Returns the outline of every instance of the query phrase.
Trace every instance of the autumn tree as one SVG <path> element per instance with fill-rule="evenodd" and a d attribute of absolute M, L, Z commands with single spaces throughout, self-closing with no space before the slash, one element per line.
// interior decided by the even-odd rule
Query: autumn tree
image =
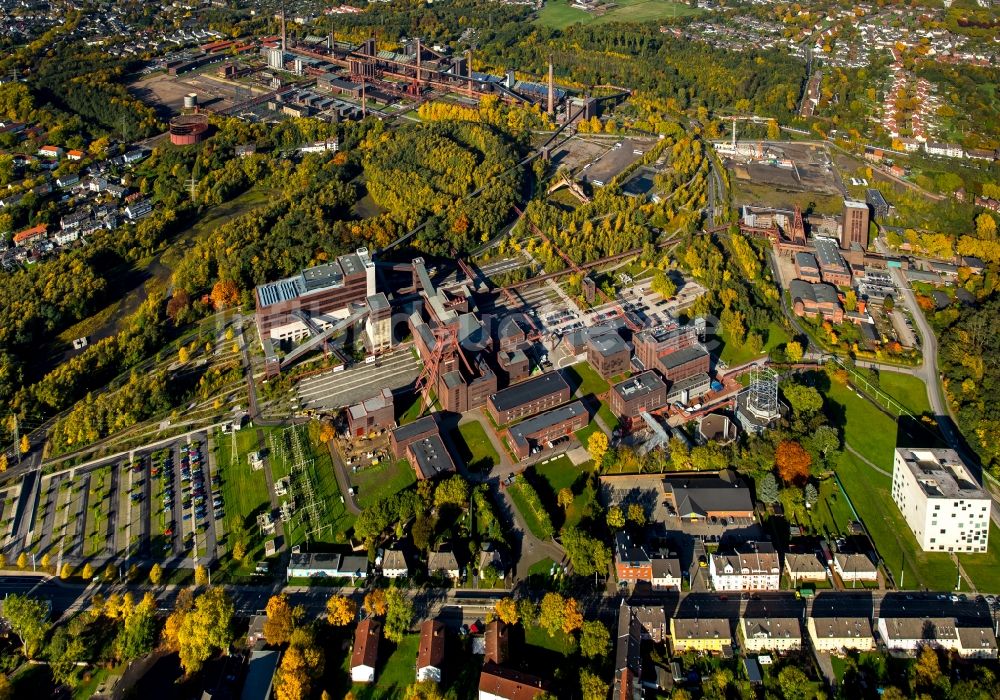
<path fill-rule="evenodd" d="M 182 589 L 179 593 L 172 612 L 168 616 L 163 627 L 163 644 L 167 650 L 175 652 L 180 650 L 180 630 L 186 617 L 194 607 L 193 592 L 189 589 Z"/>
<path fill-rule="evenodd" d="M 219 280 L 213 287 L 210 297 L 216 310 L 222 310 L 236 305 L 239 301 L 240 290 L 235 282 L 231 280 Z"/>
<path fill-rule="evenodd" d="M 655 293 L 660 294 L 663 298 L 668 299 L 676 295 L 677 287 L 673 280 L 663 271 L 661 270 L 654 273 L 650 285 L 650 289 Z"/>
<path fill-rule="evenodd" d="M 298 620 L 303 616 L 304 612 L 303 608 L 293 608 L 285 594 L 281 594 L 270 597 L 265 609 L 266 617 L 263 628 L 264 637 L 269 645 L 278 646 L 285 644 L 289 640 Z"/>
<path fill-rule="evenodd" d="M 780 477 L 786 484 L 797 485 L 803 484 L 808 477 L 811 464 L 811 457 L 798 441 L 790 440 L 783 440 L 775 450 L 775 463 Z"/>
<path fill-rule="evenodd" d="M 567 598 L 565 602 L 565 606 L 563 614 L 562 629 L 565 634 L 570 634 L 582 627 L 584 620 L 583 615 L 575 598 Z"/>
<path fill-rule="evenodd" d="M 71 566 L 68 562 L 63 564 L 60 570 L 60 579 L 64 580 L 69 579 L 72 575 L 73 571 Z"/>
<path fill-rule="evenodd" d="M 19 555 L 16 561 L 17 567 L 22 570 L 27 568 L 29 561 L 27 553 L 22 551 Z"/>
<path fill-rule="evenodd" d="M 9 624 L 11 630 L 21 641 L 21 647 L 23 655 L 30 660 L 38 653 L 50 627 L 48 620 L 49 612 L 49 607 L 46 601 L 19 594 L 9 594 L 2 602 L 2 614 Z"/>
<path fill-rule="evenodd" d="M 325 665 L 325 655 L 322 649 L 317 643 L 311 631 L 304 628 L 294 630 L 289 640 L 289 645 L 282 658 L 276 678 L 275 687 L 275 700 L 307 700 L 313 693 L 314 683 L 323 676 Z"/>
<path fill-rule="evenodd" d="M 404 700 L 445 700 L 445 696 L 441 691 L 438 684 L 432 680 L 425 680 L 413 683 L 407 687 L 404 693 Z"/>
<path fill-rule="evenodd" d="M 121 661 L 130 661 L 144 656 L 152 651 L 156 644 L 157 623 L 156 618 L 157 606 L 155 598 L 152 593 L 147 591 L 143 598 L 138 604 L 131 606 L 124 617 L 124 621 L 114 643 L 115 658 Z"/>
<path fill-rule="evenodd" d="M 25 454 L 29 452 L 31 448 L 30 441 L 27 435 L 22 435 L 20 441 L 19 448 L 21 453 Z"/>
<path fill-rule="evenodd" d="M 823 406 L 823 399 L 817 390 L 813 387 L 795 383 L 791 383 L 781 389 L 796 415 L 812 415 L 819 411 Z"/>
<path fill-rule="evenodd" d="M 567 510 L 572 506 L 574 498 L 572 491 L 569 487 L 565 487 L 560 489 L 557 495 L 557 502 L 559 506 L 565 510 Z"/>
<path fill-rule="evenodd" d="M 804 354 L 802 345 L 797 341 L 789 341 L 785 347 L 785 355 L 789 362 L 794 363 L 799 363 L 803 358 Z"/>
<path fill-rule="evenodd" d="M 0 700 L 13 700 L 14 696 L 13 686 L 6 674 L 0 672 Z"/>
<path fill-rule="evenodd" d="M 414 606 L 412 600 L 408 598 L 401 589 L 394 587 L 389 589 L 386 595 L 387 607 L 385 625 L 385 637 L 395 643 L 401 642 L 412 626 L 415 616 Z"/>
<path fill-rule="evenodd" d="M 150 569 L 149 574 L 149 580 L 152 585 L 157 586 L 161 583 L 163 574 L 162 567 L 158 563 L 154 563 Z"/>
<path fill-rule="evenodd" d="M 554 636 L 557 630 L 562 630 L 566 606 L 566 601 L 559 593 L 551 592 L 545 595 L 542 600 L 539 609 L 538 624 L 547 631 L 550 636 Z"/>
<path fill-rule="evenodd" d="M 440 482 L 435 490 L 434 499 L 435 505 L 439 508 L 443 506 L 449 506 L 465 507 L 469 499 L 469 489 L 468 484 L 462 476 L 456 474 Z"/>
<path fill-rule="evenodd" d="M 606 656 L 610 649 L 610 634 L 607 627 L 601 622 L 596 620 L 583 622 L 581 629 L 580 642 L 580 650 L 582 655 L 588 658 L 602 658 Z"/>
<path fill-rule="evenodd" d="M 506 624 L 516 624 L 519 620 L 519 613 L 517 603 L 513 598 L 507 597 L 497 600 L 494 610 L 496 617 L 502 622 Z"/>
<path fill-rule="evenodd" d="M 588 439 L 587 449 L 590 456 L 594 463 L 599 466 L 608 450 L 609 444 L 607 435 L 603 431 L 597 430 Z"/>
<path fill-rule="evenodd" d="M 90 562 L 86 562 L 81 572 L 81 576 L 84 580 L 88 581 L 93 578 L 94 574 L 94 569 Z"/>
<path fill-rule="evenodd" d="M 222 588 L 210 588 L 196 599 L 193 609 L 185 614 L 178 633 L 179 652 L 181 665 L 187 675 L 197 673 L 214 652 L 228 648 L 232 640 L 231 624 L 234 612 L 233 603 Z"/>
<path fill-rule="evenodd" d="M 645 511 L 642 505 L 638 503 L 633 503 L 628 505 L 627 516 L 627 520 L 640 527 L 644 526 L 646 521 L 646 516 Z"/>
<path fill-rule="evenodd" d="M 580 685 L 583 700 L 606 700 L 609 689 L 609 684 L 603 680 L 600 676 L 585 669 L 580 672 Z"/>
<path fill-rule="evenodd" d="M 206 586 L 209 582 L 208 572 L 205 566 L 198 564 L 194 570 L 194 582 L 195 586 Z"/>
<path fill-rule="evenodd" d="M 357 605 L 352 599 L 339 595 L 334 595 L 327 601 L 326 608 L 326 618 L 328 623 L 333 626 L 344 626 L 348 625 L 355 619 L 357 611 Z"/>
<path fill-rule="evenodd" d="M 615 530 L 619 530 L 625 527 L 625 521 L 626 523 L 624 512 L 620 506 L 615 505 L 609 508 L 606 515 L 606 520 L 609 527 Z"/>
<path fill-rule="evenodd" d="M 377 588 L 365 595 L 363 602 L 363 610 L 370 616 L 381 616 L 386 614 L 387 608 L 387 597 L 384 589 Z"/>

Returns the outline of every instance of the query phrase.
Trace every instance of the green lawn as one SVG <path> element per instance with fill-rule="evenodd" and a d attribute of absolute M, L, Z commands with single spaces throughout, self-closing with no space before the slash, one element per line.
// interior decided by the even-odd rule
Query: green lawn
<path fill-rule="evenodd" d="M 852 387 L 833 382 L 826 394 L 828 404 L 827 409 L 832 415 L 834 425 L 843 429 L 847 443 L 874 463 L 887 471 L 891 471 L 897 431 L 896 422 L 878 409 L 866 399 L 858 396 Z"/>
<path fill-rule="evenodd" d="M 951 590 L 956 582 L 956 568 L 947 553 L 926 553 L 918 548 L 916 540 L 891 497 L 891 478 L 878 473 L 849 453 L 842 453 L 836 470 L 847 494 L 874 540 L 875 545 L 887 568 L 892 572 L 897 586 L 909 589 L 926 588 L 933 590 Z"/>
<path fill-rule="evenodd" d="M 911 375 L 883 370 L 879 374 L 879 388 L 917 416 L 930 411 L 926 386 L 922 380 Z"/>
<path fill-rule="evenodd" d="M 586 448 L 588 444 L 590 436 L 596 432 L 598 432 L 600 429 L 596 422 L 590 422 L 587 426 L 575 432 L 575 435 L 582 445 Z"/>
<path fill-rule="evenodd" d="M 602 15 L 581 10 L 571 7 L 568 0 L 546 0 L 545 4 L 535 20 L 540 25 L 556 29 L 561 29 L 575 23 L 608 22 L 640 22 L 660 20 L 697 14 L 701 11 L 686 4 L 664 0 L 617 0 L 615 8 Z"/>
<path fill-rule="evenodd" d="M 359 507 L 365 508 L 397 492 L 409 487 L 416 482 L 415 472 L 406 459 L 402 459 L 395 462 L 385 461 L 370 467 L 366 467 L 355 473 L 350 473 L 350 480 L 356 490 L 356 501 Z"/>
<path fill-rule="evenodd" d="M 598 410 L 598 414 L 609 430 L 613 431 L 619 424 L 618 418 L 615 416 L 606 402 L 602 401 Z"/>
<path fill-rule="evenodd" d="M 814 533 L 826 536 L 848 535 L 850 531 L 849 526 L 854 517 L 847 500 L 834 479 L 827 479 L 820 482 L 819 491 L 820 498 L 817 504 L 808 511 L 809 520 L 808 524 Z"/>
<path fill-rule="evenodd" d="M 377 666 L 375 684 L 354 684 L 351 689 L 354 696 L 360 700 L 384 700 L 402 698 L 407 687 L 415 681 L 415 667 L 420 638 L 420 634 L 409 634 L 395 648 L 382 665 Z M 344 664 L 349 675 L 350 655 L 345 654 Z M 380 658 L 384 658 L 385 648 L 389 646 L 389 642 L 383 642 L 383 649 Z"/>
<path fill-rule="evenodd" d="M 256 562 L 262 559 L 264 538 L 256 524 L 256 515 L 263 512 L 270 507 L 270 498 L 263 470 L 253 471 L 246 454 L 257 449 L 256 429 L 246 428 L 235 433 L 235 453 L 233 449 L 233 436 L 216 434 L 211 444 L 216 448 L 215 457 L 217 470 L 222 480 L 222 490 L 226 516 L 224 529 L 227 534 L 241 530 L 247 533 L 250 545 L 242 566 L 232 562 L 240 574 L 252 574 Z"/>
<path fill-rule="evenodd" d="M 584 361 L 562 369 L 564 376 L 572 390 L 577 390 L 580 396 L 591 394 L 597 396 L 608 391 L 610 386 L 591 366 Z"/>
<path fill-rule="evenodd" d="M 719 334 L 724 344 L 720 359 L 731 367 L 739 366 L 756 358 L 767 354 L 775 348 L 789 341 L 790 337 L 787 332 L 780 324 L 771 322 L 767 330 L 767 336 L 763 350 L 760 354 L 754 354 L 745 346 L 735 346 L 724 332 Z"/>
<path fill-rule="evenodd" d="M 529 568 L 529 577 L 534 575 L 543 576 L 548 576 L 555 562 L 551 558 L 547 557 L 533 564 Z"/>
<path fill-rule="evenodd" d="M 534 536 L 542 540 L 547 539 L 547 535 L 544 531 L 539 518 L 539 514 L 530 506 L 528 501 L 524 496 L 522 492 L 521 485 L 515 482 L 507 486 L 512 500 L 519 513 L 522 515 L 528 528 Z"/>
<path fill-rule="evenodd" d="M 397 421 L 400 426 L 405 425 L 414 421 L 419 418 L 424 406 L 422 396 L 417 396 L 412 398 L 412 402 L 403 412 L 398 418 Z"/>
<path fill-rule="evenodd" d="M 573 465 L 567 456 L 563 455 L 545 464 L 538 464 L 533 467 L 538 476 L 545 480 L 551 488 L 553 493 L 557 494 L 563 488 L 571 488 L 574 495 L 574 500 L 571 506 L 566 510 L 563 526 L 577 526 L 582 519 L 591 513 L 596 497 L 594 490 L 586 484 L 585 476 L 590 470 Z M 553 520 L 558 523 L 558 518 Z"/>
<path fill-rule="evenodd" d="M 1000 592 L 1000 529 L 995 524 L 991 524 L 989 538 L 988 551 L 984 554 L 964 554 L 958 555 L 963 568 L 972 579 L 977 589 L 985 592 L 994 593 Z"/>
<path fill-rule="evenodd" d="M 577 645 L 575 639 L 572 635 L 567 635 L 560 630 L 554 636 L 550 636 L 548 632 L 540 627 L 535 625 L 527 625 L 525 628 L 525 644 L 532 647 L 538 647 L 567 656 L 573 653 L 576 649 Z"/>
<path fill-rule="evenodd" d="M 320 532 L 310 534 L 310 540 L 331 543 L 343 543 L 347 541 L 347 533 L 353 526 L 355 517 L 347 511 L 334 471 L 332 459 L 327 446 L 319 442 L 314 422 L 310 427 L 308 444 L 313 452 L 314 460 L 308 468 L 308 474 L 316 494 L 316 499 L 321 508 L 322 524 L 331 526 Z M 295 544 L 300 542 L 307 536 L 302 525 L 289 535 L 290 543 Z"/>
<path fill-rule="evenodd" d="M 487 472 L 494 466 L 500 463 L 500 459 L 481 423 L 473 421 L 459 425 L 457 434 L 453 432 L 452 436 L 460 457 L 464 460 L 470 471 L 483 471 Z"/>

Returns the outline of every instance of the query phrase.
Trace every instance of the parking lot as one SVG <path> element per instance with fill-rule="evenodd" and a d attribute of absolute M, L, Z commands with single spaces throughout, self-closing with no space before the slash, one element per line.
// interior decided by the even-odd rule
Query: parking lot
<path fill-rule="evenodd" d="M 16 538 L 11 530 L 21 486 L 11 486 L 0 493 L 5 525 L 3 547 L 10 560 L 23 552 L 34 556 L 36 566 L 46 565 L 56 571 L 64 562 L 76 567 L 88 562 L 96 569 L 111 563 L 123 565 L 177 564 L 191 562 L 194 552 L 203 562 L 217 553 L 216 542 L 222 527 L 216 522 L 224 516 L 224 504 L 205 455 L 205 436 L 200 433 L 154 449 L 137 450 L 128 455 L 104 460 L 41 478 L 33 528 L 26 541 Z"/>

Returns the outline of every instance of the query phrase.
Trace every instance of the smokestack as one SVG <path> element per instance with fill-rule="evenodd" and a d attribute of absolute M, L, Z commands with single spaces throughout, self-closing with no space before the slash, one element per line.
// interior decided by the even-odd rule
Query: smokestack
<path fill-rule="evenodd" d="M 282 7 L 281 14 L 281 39 L 282 61 L 284 61 L 284 54 L 286 50 L 287 46 L 286 41 L 286 24 L 285 11 Z"/>
<path fill-rule="evenodd" d="M 468 48 L 467 53 L 467 75 L 468 79 L 467 84 L 468 88 L 471 92 L 473 88 L 472 78 L 473 74 L 472 63 L 472 50 Z"/>
<path fill-rule="evenodd" d="M 550 56 L 548 66 L 548 89 L 547 112 L 549 116 L 554 116 L 555 111 L 554 86 L 554 72 L 551 54 Z"/>
<path fill-rule="evenodd" d="M 422 77 L 421 68 L 421 39 L 418 37 L 416 40 L 416 79 L 418 83 L 420 82 Z"/>

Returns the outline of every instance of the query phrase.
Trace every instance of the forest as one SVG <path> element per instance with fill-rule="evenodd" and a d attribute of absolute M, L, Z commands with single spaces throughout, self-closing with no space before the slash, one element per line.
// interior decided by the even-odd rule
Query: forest
<path fill-rule="evenodd" d="M 962 433 L 979 455 L 984 466 L 995 475 L 1000 475 L 1000 407 L 994 399 L 1000 391 L 1000 335 L 996 323 L 1000 309 L 1000 300 L 994 298 L 978 307 L 963 307 L 953 323 L 940 331 L 940 361 L 948 399 L 956 414 Z"/>

